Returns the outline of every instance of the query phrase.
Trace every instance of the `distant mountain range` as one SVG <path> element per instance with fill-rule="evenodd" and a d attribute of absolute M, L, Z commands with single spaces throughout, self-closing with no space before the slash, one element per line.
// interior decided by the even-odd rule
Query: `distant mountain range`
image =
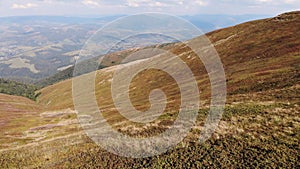
<path fill-rule="evenodd" d="M 119 15 L 118 16 L 94 17 L 95 18 L 79 17 L 42 16 L 0 17 L 0 77 L 25 82 L 29 82 L 31 83 L 52 75 L 60 71 L 68 68 L 74 64 L 74 57 L 78 56 L 82 47 L 88 38 L 97 30 L 105 24 L 123 16 Z M 238 16 L 222 15 L 196 15 L 194 16 L 183 16 L 181 17 L 189 21 L 206 33 L 217 29 L 234 25 L 246 21 L 266 17 L 259 15 L 242 15 Z M 153 43 L 157 41 L 157 39 L 153 39 Z M 121 46 L 119 50 L 125 50 Z M 130 48 L 130 46 L 125 47 Z"/>

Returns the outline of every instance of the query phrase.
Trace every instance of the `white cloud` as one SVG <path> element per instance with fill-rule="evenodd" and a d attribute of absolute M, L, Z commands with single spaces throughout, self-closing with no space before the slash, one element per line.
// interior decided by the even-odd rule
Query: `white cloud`
<path fill-rule="evenodd" d="M 259 2 L 265 3 L 272 2 L 272 0 L 256 0 Z"/>
<path fill-rule="evenodd" d="M 209 4 L 205 1 L 201 0 L 195 0 L 195 3 L 200 6 L 205 6 Z"/>
<path fill-rule="evenodd" d="M 256 2 L 263 3 L 267 3 L 280 4 L 284 3 L 288 4 L 292 4 L 296 2 L 296 0 L 276 0 L 278 1 L 272 0 L 256 0 Z"/>
<path fill-rule="evenodd" d="M 295 0 L 284 0 L 284 2 L 288 4 L 291 4 L 297 1 Z"/>
<path fill-rule="evenodd" d="M 178 1 L 179 6 L 180 5 L 183 5 L 185 3 L 183 2 L 185 1 L 182 0 Z"/>
<path fill-rule="evenodd" d="M 150 5 L 158 7 L 166 6 L 162 3 L 160 2 L 156 2 Z"/>
<path fill-rule="evenodd" d="M 127 0 L 127 5 L 130 7 L 139 7 L 140 5 L 137 0 Z"/>
<path fill-rule="evenodd" d="M 25 9 L 34 7 L 39 6 L 37 4 L 29 3 L 25 4 L 13 4 L 11 7 L 11 8 L 16 9 Z"/>
<path fill-rule="evenodd" d="M 154 3 L 150 3 L 149 6 L 152 7 L 164 7 L 169 6 L 167 4 L 160 2 L 152 2 Z"/>
<path fill-rule="evenodd" d="M 87 6 L 95 7 L 99 7 L 100 5 L 97 1 L 89 0 L 83 0 L 82 3 L 83 4 Z"/>
<path fill-rule="evenodd" d="M 132 7 L 136 7 L 134 8 L 141 7 L 163 7 L 168 6 L 167 4 L 157 0 L 156 1 L 150 0 L 127 0 L 127 6 Z"/>

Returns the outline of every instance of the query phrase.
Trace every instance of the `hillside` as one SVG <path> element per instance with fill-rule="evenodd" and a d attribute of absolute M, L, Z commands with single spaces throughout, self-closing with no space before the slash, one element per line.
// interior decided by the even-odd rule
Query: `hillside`
<path fill-rule="evenodd" d="M 228 28 L 215 31 L 207 34 L 208 38 L 212 41 L 222 60 L 227 78 L 228 92 L 231 95 L 241 95 L 245 94 L 252 99 L 260 99 L 268 100 L 281 99 L 286 100 L 290 97 L 294 99 L 297 95 L 290 96 L 291 93 L 282 92 L 276 91 L 276 89 L 287 90 L 299 83 L 299 73 L 300 69 L 299 64 L 300 57 L 299 50 L 300 46 L 299 33 L 299 18 L 300 12 L 291 12 L 293 13 L 282 14 L 277 17 L 268 19 L 250 22 Z M 45 102 L 44 99 L 53 88 L 56 88 L 58 93 L 65 93 L 66 90 L 60 86 L 70 86 L 69 80 L 41 90 L 42 94 L 39 100 L 41 102 Z M 172 47 L 168 47 L 170 51 L 179 55 L 184 53 L 188 53 L 187 48 L 181 48 L 182 44 L 176 44 Z M 103 57 L 108 60 L 114 60 L 116 65 L 129 54 L 121 55 L 124 57 L 114 58 L 120 54 L 116 53 Z M 205 81 L 201 85 L 204 89 L 209 86 L 207 79 L 206 75 L 196 76 L 199 81 Z M 105 69 L 98 73 L 105 77 L 98 77 L 97 82 L 104 79 L 112 72 Z M 198 62 L 189 61 L 190 67 L 196 67 Z M 252 93 L 260 94 L 262 97 L 255 98 L 255 95 L 251 96 Z M 146 85 L 141 82 L 138 83 L 142 86 Z M 204 67 L 200 67 L 200 70 L 204 71 Z M 197 42 L 197 38 L 193 40 Z M 69 99 L 70 103 L 73 100 Z M 51 95 L 55 95 L 53 92 Z M 111 68 L 106 69 L 110 70 Z"/>
<path fill-rule="evenodd" d="M 127 57 L 135 52 L 155 46 L 156 48 L 169 50 L 168 49 L 174 44 L 172 43 L 167 43 L 163 44 L 160 44 L 152 46 L 143 47 L 124 50 L 110 53 L 104 56 L 101 56 L 97 57 L 87 60 L 85 60 L 77 65 L 81 70 L 83 73 L 87 73 L 95 70 L 90 70 L 91 65 L 96 63 L 99 62 L 100 58 L 104 58 L 103 59 L 100 66 L 99 64 L 98 70 L 117 65 L 121 64 L 122 60 L 123 60 Z M 34 83 L 35 85 L 43 87 L 46 87 L 65 80 L 70 79 L 74 76 L 73 75 L 74 65 L 53 75 L 49 77 L 40 80 Z"/>
<path fill-rule="evenodd" d="M 12 95 L 27 97 L 28 98 L 34 100 L 37 98 L 38 94 L 37 94 L 34 92 L 38 89 L 36 86 L 28 84 L 25 84 L 9 80 L 1 79 L 0 80 L 0 93 L 2 93 Z"/>
<path fill-rule="evenodd" d="M 224 65 L 226 75 L 228 96 L 225 111 L 217 129 L 213 136 L 203 144 L 198 143 L 198 138 L 200 134 L 204 120 L 207 114 L 211 96 L 209 79 L 204 66 L 196 56 L 191 53 L 190 48 L 180 43 L 170 45 L 166 49 L 179 56 L 191 69 L 195 76 L 200 92 L 201 104 L 196 125 L 185 140 L 173 149 L 161 155 L 143 159 L 133 159 L 120 157 L 110 153 L 95 144 L 81 131 L 75 116 L 72 94 L 72 79 L 66 80 L 44 88 L 40 90 L 41 94 L 38 98 L 37 103 L 29 102 L 38 108 L 31 110 L 39 115 L 22 128 L 19 128 L 15 138 L 13 132 L 4 134 L 1 141 L 3 145 L 0 151 L 0 166 L 16 168 L 21 167 L 40 168 L 109 168 L 197 168 L 201 167 L 222 168 L 243 168 L 247 166 L 253 168 L 279 167 L 284 168 L 296 168 L 300 166 L 299 160 L 300 121 L 299 116 L 300 106 L 300 11 L 283 14 L 273 18 L 249 22 L 208 33 L 207 35 L 217 50 Z M 174 122 L 179 110 L 180 96 L 179 88 L 172 78 L 164 72 L 151 69 L 142 72 L 134 78 L 130 86 L 130 98 L 134 107 L 139 110 L 145 111 L 150 108 L 149 97 L 149 91 L 161 87 L 167 96 L 167 106 L 163 116 L 148 125 L 132 123 L 122 117 L 115 109 L 111 95 L 111 76 L 117 70 L 124 70 L 131 66 L 137 67 L 145 65 L 151 61 L 160 61 L 162 56 L 155 56 L 141 62 L 137 61 L 128 63 L 121 66 L 113 64 L 106 68 L 97 71 L 96 86 L 96 96 L 98 104 L 109 123 L 120 132 L 136 137 L 152 136 L 160 133 L 170 127 Z M 9 131 L 13 130 L 13 126 L 19 124 L 19 120 L 8 123 L 1 123 L 3 128 Z M 1 113 L 1 121 L 6 121 L 10 116 L 6 113 Z M 199 45 L 199 37 L 188 41 L 192 44 Z M 172 64 L 174 71 L 179 71 L 182 69 Z M 111 57 L 106 56 L 110 65 Z M 121 57 L 114 60 L 117 64 Z M 4 95 L 0 97 L 16 97 Z M 13 146 L 7 142 L 14 142 Z M 116 54 L 112 56 L 121 56 Z"/>
<path fill-rule="evenodd" d="M 289 53 L 297 53 L 299 43 L 296 34 L 292 35 L 297 31 L 297 28 L 290 28 L 288 24 L 297 24 L 295 18 L 299 14 L 295 11 L 294 13 L 284 14 L 274 18 L 246 23 L 236 26 L 224 29 L 221 29 L 207 34 L 208 38 L 214 43 L 219 54 L 223 59 L 233 55 L 232 63 L 228 63 L 228 60 L 222 59 L 225 65 L 228 64 L 232 65 L 235 62 L 240 62 L 243 57 L 247 63 L 251 59 L 254 61 L 250 63 L 255 64 L 254 60 L 266 60 L 271 57 L 276 57 L 283 54 L 286 55 Z M 127 50 L 109 54 L 104 57 L 105 58 L 99 68 L 101 69 L 107 67 L 119 64 L 125 58 L 134 52 L 145 48 L 141 48 L 136 50 Z M 42 86 L 46 86 L 71 78 L 74 69 L 71 67 L 52 76 L 35 83 Z M 171 48 L 172 44 L 168 44 L 164 45 L 158 45 L 157 48 L 168 50 Z M 277 50 L 272 50 L 274 45 Z M 246 38 L 247 42 L 243 42 Z M 247 68 L 252 70 L 252 67 Z"/>

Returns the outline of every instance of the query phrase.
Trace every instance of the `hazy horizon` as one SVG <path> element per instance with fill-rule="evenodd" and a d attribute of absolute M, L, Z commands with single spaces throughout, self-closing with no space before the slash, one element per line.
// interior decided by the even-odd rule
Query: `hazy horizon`
<path fill-rule="evenodd" d="M 157 0 L 153 1 L 149 0 L 119 0 L 115 1 L 101 0 L 76 0 L 72 1 L 68 0 L 26 0 L 22 1 L 18 0 L 6 1 L 0 0 L 0 17 L 17 16 L 57 16 L 80 17 L 99 17 L 117 15 L 128 15 L 146 12 L 158 12 L 166 13 L 178 16 L 203 15 L 263 15 L 272 16 L 287 12 L 298 10 L 300 9 L 300 1 L 292 0 L 248 0 L 244 1 L 230 0 L 214 0 L 210 1 L 206 0 L 181 0 L 177 1 L 173 0 Z"/>

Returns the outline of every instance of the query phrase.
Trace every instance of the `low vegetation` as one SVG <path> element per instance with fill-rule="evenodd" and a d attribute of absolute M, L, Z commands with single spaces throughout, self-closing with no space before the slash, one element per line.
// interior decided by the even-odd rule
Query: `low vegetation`
<path fill-rule="evenodd" d="M 36 86 L 28 84 L 25 84 L 9 80 L 1 79 L 0 80 L 0 93 L 4 93 L 5 94 L 21 96 L 29 98 L 33 100 L 36 100 L 40 93 L 35 94 L 37 93 L 34 92 L 38 89 Z"/>
<path fill-rule="evenodd" d="M 300 132 L 299 105 L 290 105 L 283 103 L 263 105 L 255 103 L 244 103 L 246 104 L 228 105 L 224 114 L 224 118 L 220 123 L 219 127 L 213 137 L 204 143 L 199 143 L 197 139 L 200 134 L 200 130 L 194 129 L 186 139 L 174 148 L 161 155 L 148 158 L 135 159 L 120 157 L 108 152 L 97 145 L 84 135 L 73 135 L 66 138 L 58 138 L 54 141 L 44 142 L 43 143 L 13 150 L 0 152 L 0 166 L 7 168 L 18 168 L 22 167 L 37 168 L 199 168 L 203 167 L 220 168 L 243 168 L 246 166 L 250 168 L 264 168 L 269 167 L 274 168 L 278 167 L 283 168 L 298 168 L 300 164 L 298 160 L 300 148 L 298 142 L 300 138 Z M 199 115 L 205 110 L 200 110 Z"/>

